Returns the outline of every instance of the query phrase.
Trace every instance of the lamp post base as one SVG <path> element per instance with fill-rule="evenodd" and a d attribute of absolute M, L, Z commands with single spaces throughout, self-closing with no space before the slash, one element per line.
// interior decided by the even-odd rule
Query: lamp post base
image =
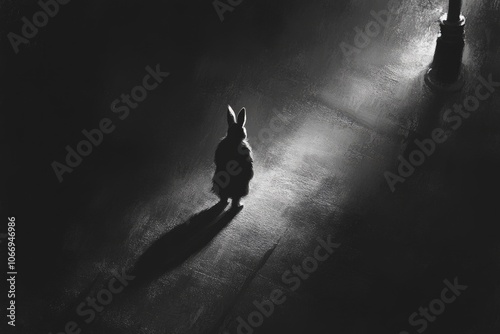
<path fill-rule="evenodd" d="M 450 92 L 461 90 L 465 82 L 465 78 L 462 60 L 465 43 L 465 17 L 460 15 L 457 21 L 449 21 L 447 13 L 440 18 L 440 33 L 438 37 L 433 62 L 425 77 L 425 82 L 434 90 Z"/>
<path fill-rule="evenodd" d="M 443 82 L 439 80 L 436 76 L 436 71 L 431 68 L 425 73 L 425 82 L 432 90 L 440 92 L 453 92 L 460 91 L 463 87 L 465 83 L 465 70 L 462 68 L 457 80 L 453 82 Z"/>

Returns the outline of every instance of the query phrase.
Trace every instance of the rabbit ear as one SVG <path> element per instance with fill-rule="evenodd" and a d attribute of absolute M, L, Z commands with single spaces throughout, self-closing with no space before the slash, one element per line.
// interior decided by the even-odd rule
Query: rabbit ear
<path fill-rule="evenodd" d="M 246 109 L 244 108 L 242 108 L 239 113 L 238 116 L 238 126 L 239 124 L 242 128 L 245 125 L 246 121 Z"/>
<path fill-rule="evenodd" d="M 229 126 L 235 124 L 236 124 L 236 117 L 234 112 L 232 108 L 228 104 L 227 118 L 228 124 Z"/>

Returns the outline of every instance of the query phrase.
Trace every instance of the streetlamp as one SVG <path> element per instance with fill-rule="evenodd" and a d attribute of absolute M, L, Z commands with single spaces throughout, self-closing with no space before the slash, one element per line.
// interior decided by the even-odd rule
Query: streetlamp
<path fill-rule="evenodd" d="M 448 13 L 443 15 L 440 19 L 440 33 L 438 37 L 434 58 L 431 66 L 425 77 L 427 84 L 432 88 L 447 91 L 456 91 L 461 89 L 464 83 L 462 64 L 462 60 L 465 43 L 465 17 L 461 14 L 462 0 L 449 0 L 449 8 Z"/>

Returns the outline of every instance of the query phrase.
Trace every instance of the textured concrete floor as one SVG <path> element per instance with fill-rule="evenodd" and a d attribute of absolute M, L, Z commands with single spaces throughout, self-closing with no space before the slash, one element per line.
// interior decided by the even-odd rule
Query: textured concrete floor
<path fill-rule="evenodd" d="M 76 320 L 87 333 L 237 333 L 238 317 L 245 319 L 257 309 L 253 301 L 260 302 L 278 288 L 287 299 L 254 332 L 259 333 L 415 333 L 419 327 L 411 327 L 407 317 L 439 296 L 446 279 L 468 285 L 467 290 L 434 321 L 429 323 L 426 333 L 497 333 L 500 328 L 498 229 L 496 225 L 499 176 L 499 91 L 495 92 L 457 132 L 441 121 L 443 112 L 472 93 L 479 75 L 499 77 L 498 2 L 467 2 L 464 12 L 468 18 L 468 42 L 464 60 L 468 82 L 461 93 L 443 95 L 432 93 L 423 83 L 423 72 L 432 59 L 437 31 L 435 20 L 443 9 L 437 3 L 410 1 L 399 9 L 392 22 L 357 55 L 347 60 L 338 46 L 342 41 L 353 43 L 354 28 L 370 22 L 370 10 L 383 10 L 386 2 L 346 1 L 333 4 L 321 1 L 286 7 L 241 4 L 216 37 L 200 34 L 194 51 L 172 37 L 176 50 L 153 51 L 130 60 L 116 56 L 126 48 L 119 36 L 133 36 L 135 26 L 123 26 L 121 35 L 113 31 L 101 86 L 108 92 L 98 98 L 106 101 L 132 86 L 142 75 L 142 65 L 124 73 L 119 64 L 146 64 L 160 61 L 172 74 L 109 139 L 109 144 L 54 192 L 54 199 L 72 196 L 57 221 L 65 221 L 63 230 L 53 227 L 60 239 L 55 248 L 57 270 L 48 272 L 41 287 L 32 286 L 34 293 L 24 299 L 30 314 L 19 320 L 21 328 L 45 332 L 61 330 L 67 321 Z M 229 103 L 236 109 L 245 106 L 248 112 L 247 128 L 255 159 L 255 177 L 243 211 L 209 231 L 193 228 L 192 233 L 167 234 L 218 201 L 209 191 L 214 148 L 225 131 L 225 106 Z M 86 297 L 97 295 L 116 271 L 129 270 L 150 250 L 148 279 L 137 279 L 114 299 L 94 321 L 86 325 L 74 310 Z M 384 177 L 384 171 L 397 171 L 399 155 L 407 155 L 414 149 L 413 140 L 428 138 L 435 127 L 444 127 L 451 136 L 410 178 L 391 192 Z M 284 273 L 314 254 L 319 240 L 329 238 L 340 247 L 293 290 L 293 284 L 282 281 Z M 160 270 L 165 263 L 178 255 L 168 242 L 184 247 L 193 236 L 201 247 L 182 263 Z M 141 10 L 141 22 L 161 16 L 154 7 Z M 262 23 L 263 35 L 255 35 L 245 26 L 256 20 Z M 190 60 L 178 67 L 172 60 L 185 56 Z M 272 118 L 280 120 L 283 129 L 272 128 Z M 284 12 L 271 26 L 275 12 Z M 155 43 L 159 38 L 153 34 L 146 37 Z M 107 113 L 105 102 L 95 104 Z M 121 84 L 118 75 L 129 78 Z"/>

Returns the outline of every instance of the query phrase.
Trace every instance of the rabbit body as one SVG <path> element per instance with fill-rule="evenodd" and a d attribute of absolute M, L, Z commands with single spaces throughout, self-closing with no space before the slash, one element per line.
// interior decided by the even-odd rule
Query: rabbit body
<path fill-rule="evenodd" d="M 236 122 L 234 113 L 229 106 L 227 115 L 228 121 L 228 133 L 221 141 L 217 147 L 214 160 L 216 167 L 213 179 L 213 185 L 212 190 L 223 202 L 229 198 L 238 203 L 240 198 L 249 194 L 249 184 L 254 175 L 253 168 L 253 160 L 251 148 L 246 139 L 246 130 L 244 127 L 246 120 L 246 110 L 243 108 L 238 115 L 238 121 Z"/>

